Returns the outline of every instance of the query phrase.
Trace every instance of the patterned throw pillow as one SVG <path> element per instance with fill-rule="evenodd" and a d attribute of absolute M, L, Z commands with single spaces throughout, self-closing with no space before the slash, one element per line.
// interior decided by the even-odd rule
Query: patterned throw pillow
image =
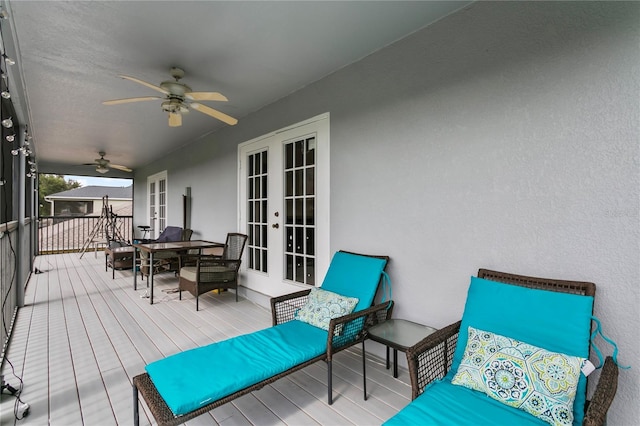
<path fill-rule="evenodd" d="M 335 293 L 317 288 L 312 288 L 308 298 L 307 302 L 296 314 L 297 319 L 323 329 L 328 330 L 331 319 L 340 317 L 351 313 L 358 302 L 358 298 L 345 297 Z M 342 324 L 335 328 L 334 334 L 337 335 L 341 333 L 342 329 Z"/>
<path fill-rule="evenodd" d="M 580 373 L 586 359 L 552 352 L 508 337 L 468 327 L 468 339 L 463 358 L 451 383 L 486 393 L 492 398 L 505 404 L 525 411 L 552 425 L 571 425 L 573 421 L 573 405 Z"/>

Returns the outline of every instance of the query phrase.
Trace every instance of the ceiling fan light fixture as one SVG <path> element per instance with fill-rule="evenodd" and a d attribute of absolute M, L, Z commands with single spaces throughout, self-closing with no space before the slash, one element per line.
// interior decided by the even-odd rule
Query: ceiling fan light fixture
<path fill-rule="evenodd" d="M 166 112 L 171 113 L 184 113 L 188 112 L 188 106 L 184 103 L 182 99 L 176 98 L 172 98 L 165 101 L 161 104 L 162 109 Z"/>
<path fill-rule="evenodd" d="M 100 165 L 96 167 L 96 171 L 103 174 L 108 172 L 109 170 L 110 169 L 102 165 Z"/>
<path fill-rule="evenodd" d="M 169 127 L 180 127 L 182 124 L 182 117 L 180 113 L 176 112 L 170 112 L 169 115 L 168 123 Z"/>

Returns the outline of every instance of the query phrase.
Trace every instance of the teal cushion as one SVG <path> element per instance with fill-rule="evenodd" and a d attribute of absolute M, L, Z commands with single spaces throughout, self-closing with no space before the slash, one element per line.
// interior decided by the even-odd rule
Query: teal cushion
<path fill-rule="evenodd" d="M 386 264 L 386 260 L 367 256 L 342 252 L 336 252 L 333 257 L 321 288 L 342 295 L 359 299 L 354 311 L 355 312 L 368 308 L 372 305 L 378 286 L 381 276 Z"/>
<path fill-rule="evenodd" d="M 547 424 L 543 421 L 520 410 L 506 406 L 490 398 L 486 395 L 460 386 L 456 386 L 444 381 L 436 381 L 429 385 L 424 393 L 417 398 L 386 422 L 383 426 L 432 425 L 462 426 L 477 425 L 499 425 L 538 426 Z"/>
<path fill-rule="evenodd" d="M 180 416 L 289 369 L 295 366 L 325 353 L 328 335 L 327 331 L 299 321 L 292 321 L 255 332 L 179 353 L 147 365 L 146 370 L 158 391 L 174 414 Z"/>
<path fill-rule="evenodd" d="M 593 297 L 533 289 L 472 277 L 468 293 L 456 349 L 447 379 L 451 380 L 457 371 L 463 357 L 468 338 L 467 333 L 469 326 L 506 336 L 555 352 L 588 359 L 589 351 L 590 325 L 593 303 Z M 574 404 L 574 424 L 581 424 L 584 416 L 584 407 L 586 396 L 586 378 L 581 374 Z"/>
<path fill-rule="evenodd" d="M 359 299 L 347 297 L 319 288 L 312 288 L 308 297 L 306 304 L 295 314 L 295 318 L 299 320 L 328 331 L 331 319 L 338 318 L 351 313 Z M 334 331 L 334 335 L 340 335 L 344 324 L 339 324 Z"/>
<path fill-rule="evenodd" d="M 501 335 L 469 327 L 467 344 L 464 356 L 452 381 L 453 385 L 459 385 L 481 392 L 506 405 L 520 409 L 553 425 L 561 426 L 573 424 L 573 407 L 577 386 L 581 373 L 581 367 L 586 359 L 553 352 Z"/>

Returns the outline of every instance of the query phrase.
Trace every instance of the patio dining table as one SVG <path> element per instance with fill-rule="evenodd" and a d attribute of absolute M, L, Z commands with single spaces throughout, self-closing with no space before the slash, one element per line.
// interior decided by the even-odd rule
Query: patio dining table
<path fill-rule="evenodd" d="M 202 240 L 192 240 L 190 241 L 164 242 L 160 243 L 134 243 L 133 262 L 134 272 L 133 277 L 134 291 L 137 291 L 137 271 L 135 270 L 136 264 L 136 254 L 137 250 L 146 252 L 149 256 L 149 273 L 148 280 L 150 304 L 153 304 L 154 275 L 153 260 L 154 253 L 165 251 L 187 252 L 188 250 L 197 249 L 200 254 L 204 248 L 215 248 L 224 247 L 225 243 L 214 242 Z"/>

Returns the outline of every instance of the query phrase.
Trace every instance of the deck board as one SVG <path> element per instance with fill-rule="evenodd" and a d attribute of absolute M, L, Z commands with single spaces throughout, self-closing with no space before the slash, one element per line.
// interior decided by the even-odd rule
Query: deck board
<path fill-rule="evenodd" d="M 236 302 L 233 292 L 211 293 L 200 296 L 200 310 L 196 313 L 194 297 L 185 291 L 181 301 L 178 294 L 164 291 L 177 287 L 177 280 L 171 273 L 156 276 L 153 305 L 145 298 L 146 284 L 139 280 L 137 292 L 133 290 L 131 271 L 116 271 L 114 280 L 110 270 L 105 272 L 103 255 L 79 257 L 78 253 L 37 256 L 35 266 L 44 273 L 32 274 L 25 295 L 25 306 L 19 311 L 7 355 L 16 371 L 24 380 L 22 399 L 31 405 L 29 416 L 19 424 L 12 418 L 13 398 L 6 396 L 0 398 L 0 424 L 128 425 L 132 423 L 133 402 L 131 386 L 133 376 L 142 373 L 146 364 L 171 354 L 271 326 L 271 315 L 268 309 L 241 298 Z M 336 354 L 333 363 L 333 383 L 334 405 L 327 405 L 327 364 L 319 362 L 188 422 L 192 425 L 246 426 L 251 425 L 373 425 L 382 423 L 409 402 L 410 388 L 406 370 L 400 369 L 400 379 L 394 379 L 382 360 L 369 354 L 367 360 L 367 379 L 368 401 L 363 401 L 361 349 L 357 347 Z M 148 408 L 141 401 L 140 420 L 143 425 L 153 424 Z M 2 371 L 9 383 L 17 385 L 17 379 L 12 376 L 10 366 L 6 364 Z M 213 361 L 202 368 L 224 368 Z"/>

